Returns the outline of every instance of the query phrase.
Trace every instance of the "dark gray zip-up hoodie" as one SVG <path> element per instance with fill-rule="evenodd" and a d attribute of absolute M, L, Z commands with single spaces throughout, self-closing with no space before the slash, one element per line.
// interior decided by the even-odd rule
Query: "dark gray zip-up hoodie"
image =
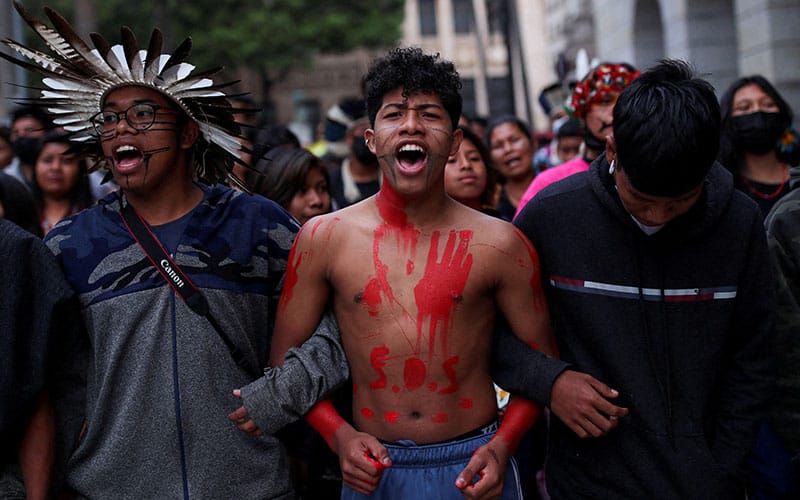
<path fill-rule="evenodd" d="M 577 174 L 540 192 L 514 222 L 529 237 L 539 252 L 546 292 L 562 360 L 621 392 L 615 403 L 631 411 L 607 437 L 580 439 L 556 418 L 552 418 L 546 470 L 547 488 L 553 498 L 684 498 L 723 499 L 743 497 L 742 460 L 752 445 L 771 384 L 768 342 L 773 332 L 772 276 L 760 214 L 756 205 L 734 189 L 731 177 L 720 165 L 713 166 L 705 181 L 703 196 L 689 212 L 675 219 L 651 237 L 644 234 L 621 205 L 604 155 L 595 161 L 588 172 Z"/>

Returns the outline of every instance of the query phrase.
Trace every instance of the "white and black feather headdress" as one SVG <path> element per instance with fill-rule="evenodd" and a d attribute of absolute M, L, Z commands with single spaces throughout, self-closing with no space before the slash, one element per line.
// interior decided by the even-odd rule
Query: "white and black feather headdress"
<path fill-rule="evenodd" d="M 233 115 L 256 111 L 233 108 L 223 89 L 232 83 L 216 84 L 211 78 L 221 67 L 193 74 L 194 66 L 186 62 L 191 48 L 191 38 L 186 38 L 172 54 L 162 54 L 163 35 L 157 28 L 153 30 L 147 49 L 139 49 L 135 36 L 128 27 L 121 27 L 121 45 L 110 46 L 100 34 L 90 33 L 93 49 L 81 38 L 64 18 L 51 8 L 45 7 L 45 12 L 52 24 L 52 28 L 37 20 L 15 0 L 15 9 L 45 43 L 51 54 L 32 49 L 10 39 L 2 40 L 6 45 L 30 61 L 20 60 L 0 52 L 0 57 L 44 76 L 40 97 L 28 99 L 28 103 L 42 107 L 52 115 L 54 123 L 69 132 L 78 152 L 97 154 L 99 142 L 90 118 L 99 112 L 106 95 L 116 88 L 132 85 L 148 87 L 161 93 L 177 104 L 198 125 L 201 135 L 195 157 L 198 177 L 213 183 L 227 179 L 244 189 L 242 183 L 231 171 L 234 162 L 242 164 L 242 152 L 250 152 L 242 143 L 241 128 Z M 94 168 L 104 167 L 102 159 Z"/>

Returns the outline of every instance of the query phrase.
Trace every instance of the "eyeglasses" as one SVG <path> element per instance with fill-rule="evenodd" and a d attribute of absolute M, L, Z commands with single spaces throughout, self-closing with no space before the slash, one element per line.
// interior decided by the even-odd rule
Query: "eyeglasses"
<path fill-rule="evenodd" d="M 156 104 L 143 103 L 135 104 L 123 111 L 116 112 L 108 110 L 102 111 L 92 116 L 90 120 L 95 130 L 98 135 L 106 135 L 111 133 L 117 126 L 120 120 L 120 116 L 124 116 L 127 123 L 133 128 L 139 131 L 145 130 L 151 127 L 155 121 L 156 113 L 160 108 L 167 112 L 176 113 L 167 108 Z"/>

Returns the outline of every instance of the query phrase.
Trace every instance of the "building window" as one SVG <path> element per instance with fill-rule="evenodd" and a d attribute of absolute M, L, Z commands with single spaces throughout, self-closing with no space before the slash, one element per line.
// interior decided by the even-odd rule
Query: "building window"
<path fill-rule="evenodd" d="M 490 114 L 493 116 L 508 114 L 514 114 L 513 91 L 513 86 L 509 76 L 501 77 L 489 78 L 487 82 L 490 105 Z"/>
<path fill-rule="evenodd" d="M 420 30 L 421 35 L 426 36 L 436 35 L 437 33 L 436 11 L 435 0 L 419 0 Z"/>
<path fill-rule="evenodd" d="M 474 117 L 476 114 L 476 105 L 475 82 L 473 78 L 462 78 L 462 87 L 461 91 L 463 102 L 463 114 L 469 117 Z"/>
<path fill-rule="evenodd" d="M 487 13 L 489 29 L 491 33 L 505 33 L 505 26 L 507 22 L 507 8 L 505 0 L 487 0 Z"/>
<path fill-rule="evenodd" d="M 458 34 L 466 34 L 471 32 L 474 21 L 474 17 L 473 4 L 472 0 L 453 0 L 454 22 L 454 31 Z"/>

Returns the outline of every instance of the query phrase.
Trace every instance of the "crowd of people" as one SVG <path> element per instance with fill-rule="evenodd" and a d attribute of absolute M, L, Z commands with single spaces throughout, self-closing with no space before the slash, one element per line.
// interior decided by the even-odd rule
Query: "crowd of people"
<path fill-rule="evenodd" d="M 512 115 L 465 117 L 459 73 L 453 63 L 417 48 L 394 48 L 375 60 L 364 77 L 363 96 L 345 98 L 326 113 L 319 143 L 303 145 L 287 126 L 252 122 L 254 106 L 188 65 L 190 38 L 168 56 L 157 28 L 142 51 L 130 35 L 116 49 L 93 33 L 94 52 L 55 11 L 47 10 L 50 54 L 21 49 L 19 62 L 45 75 L 43 95 L 14 110 L 0 130 L 0 263 L 8 286 L 1 288 L 0 498 L 529 498 L 796 498 L 800 493 L 800 240 L 800 145 L 792 109 L 766 77 L 740 77 L 720 96 L 686 61 L 668 59 L 642 70 L 623 62 L 600 62 L 550 111 L 552 142 L 540 145 L 526 120 Z M 23 14 L 37 33 L 45 25 Z"/>

